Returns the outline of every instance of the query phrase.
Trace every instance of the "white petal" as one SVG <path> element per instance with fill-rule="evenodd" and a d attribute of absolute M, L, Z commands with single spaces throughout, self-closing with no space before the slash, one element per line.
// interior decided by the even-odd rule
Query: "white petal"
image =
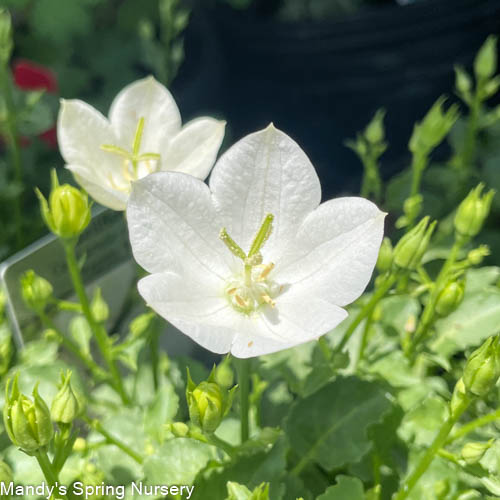
<path fill-rule="evenodd" d="M 322 298 L 334 304 L 341 306 L 348 304 L 361 295 L 370 280 L 377 258 L 383 235 L 385 214 L 369 201 L 362 198 L 348 197 L 331 200 L 322 204 L 306 218 L 298 232 L 295 240 L 281 260 L 276 263 L 276 273 L 274 278 L 281 284 L 289 284 L 292 289 L 302 290 L 304 294 Z"/>
<path fill-rule="evenodd" d="M 126 86 L 115 98 L 110 108 L 109 117 L 114 129 L 119 136 L 120 146 L 130 150 L 133 143 L 137 126 L 140 119 L 144 117 L 145 121 L 140 153 L 160 153 L 164 141 L 167 141 L 181 129 L 181 117 L 175 101 L 169 91 L 152 77 L 147 77 Z"/>
<path fill-rule="evenodd" d="M 229 351 L 236 332 L 233 326 L 237 328 L 238 320 L 237 313 L 229 307 L 227 302 L 217 290 L 195 281 L 187 272 L 182 275 L 171 273 L 154 274 L 140 280 L 138 286 L 140 294 L 153 309 L 180 330 L 206 349 L 216 353 L 225 353 Z"/>
<path fill-rule="evenodd" d="M 198 118 L 183 126 L 182 130 L 168 143 L 168 146 L 162 154 L 161 170 L 173 170 L 189 174 L 202 179 L 206 178 L 215 162 L 218 152 L 224 136 L 225 122 L 216 120 L 211 118 Z"/>
<path fill-rule="evenodd" d="M 267 354 L 298 345 L 318 338 L 332 329 L 347 317 L 347 313 L 344 309 L 312 296 L 305 296 L 290 292 L 278 298 L 275 309 L 268 309 L 266 313 L 259 316 L 259 321 L 253 332 L 242 330 L 235 339 L 231 348 L 231 352 L 235 357 L 244 358 Z"/>
<path fill-rule="evenodd" d="M 121 168 L 119 156 L 101 150 L 102 144 L 116 144 L 117 140 L 107 119 L 93 107 L 82 101 L 76 100 L 62 100 L 58 118 L 57 130 L 58 134 L 58 143 L 63 157 L 67 164 L 85 166 L 98 174 Z"/>
<path fill-rule="evenodd" d="M 264 130 L 247 136 L 234 145 L 219 159 L 211 175 L 210 184 L 218 209 L 230 235 L 243 249 L 247 251 L 266 214 L 271 213 L 275 216 L 274 230 L 265 247 L 265 259 L 274 258 L 293 236 L 306 216 L 319 205 L 321 194 L 320 184 L 314 168 L 301 148 L 288 136 L 271 125 Z"/>
<path fill-rule="evenodd" d="M 72 172 L 76 180 L 88 193 L 93 199 L 102 205 L 117 211 L 121 211 L 125 210 L 128 196 L 128 194 L 112 188 L 107 180 L 100 179 L 91 169 L 77 165 L 67 165 L 66 167 Z"/>
<path fill-rule="evenodd" d="M 172 260 L 181 262 L 183 267 L 190 267 L 194 273 L 209 275 L 213 278 L 226 279 L 230 272 L 227 264 L 230 260 L 231 254 L 219 238 L 221 225 L 217 218 L 208 187 L 201 181 L 186 174 L 171 172 L 159 172 L 133 183 L 127 209 L 127 215 L 131 245 L 135 258 L 139 264 L 151 273 L 171 270 Z"/>

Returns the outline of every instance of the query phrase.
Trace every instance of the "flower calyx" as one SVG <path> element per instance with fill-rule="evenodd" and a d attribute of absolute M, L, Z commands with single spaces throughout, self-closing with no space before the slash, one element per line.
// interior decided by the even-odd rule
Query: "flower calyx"
<path fill-rule="evenodd" d="M 11 387 L 11 380 L 7 380 L 6 389 L 5 405 L 3 412 L 4 424 L 8 435 L 13 444 L 29 454 L 33 453 L 45 446 L 51 441 L 54 434 L 54 431 L 50 416 L 50 412 L 45 402 L 38 393 L 38 385 L 33 390 L 33 400 L 24 395 L 19 391 L 18 382 L 18 375 L 15 376 Z"/>
<path fill-rule="evenodd" d="M 187 371 L 187 383 L 186 396 L 191 422 L 195 425 L 201 428 L 203 432 L 209 433 L 213 433 L 218 427 L 231 408 L 237 386 L 229 390 L 223 388 L 216 382 L 215 373 L 215 365 L 207 380 L 196 385 L 191 378 L 189 368 Z"/>

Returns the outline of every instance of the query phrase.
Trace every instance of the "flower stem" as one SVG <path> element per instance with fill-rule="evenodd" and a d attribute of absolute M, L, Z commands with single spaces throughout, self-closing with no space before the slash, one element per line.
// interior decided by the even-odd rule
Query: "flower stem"
<path fill-rule="evenodd" d="M 449 272 L 456 260 L 459 252 L 464 242 L 461 238 L 457 238 L 455 241 L 446 261 L 442 267 L 439 273 L 428 301 L 426 304 L 414 336 L 413 337 L 406 350 L 406 355 L 409 357 L 414 358 L 415 350 L 417 346 L 425 337 L 434 320 L 435 314 L 435 307 L 440 294 L 449 277 Z"/>
<path fill-rule="evenodd" d="M 241 436 L 241 442 L 242 444 L 248 440 L 249 436 L 249 394 L 250 390 L 249 367 L 249 359 L 235 359 L 237 368 L 240 399 Z"/>
<path fill-rule="evenodd" d="M 234 447 L 225 441 L 218 437 L 213 433 L 209 434 L 205 434 L 205 437 L 207 441 L 207 443 L 211 444 L 221 449 L 231 457 L 233 457 L 236 451 Z"/>
<path fill-rule="evenodd" d="M 480 417 L 464 425 L 454 433 L 448 438 L 447 443 L 450 443 L 468 434 L 476 429 L 480 427 L 496 421 L 500 419 L 500 408 L 494 412 L 490 414 Z"/>
<path fill-rule="evenodd" d="M 108 443 L 114 445 L 120 449 L 128 455 L 138 463 L 141 464 L 144 462 L 144 458 L 138 453 L 132 449 L 127 445 L 117 438 L 116 438 L 103 428 L 103 427 L 99 421 L 90 419 L 85 417 L 84 419 L 89 426 L 104 437 Z"/>
<path fill-rule="evenodd" d="M 39 315 L 43 325 L 50 330 L 54 331 L 60 344 L 64 346 L 89 369 L 96 381 L 106 380 L 108 377 L 106 373 L 88 356 L 83 353 L 77 344 L 70 339 L 63 335 L 48 316 L 43 311 L 39 311 Z"/>
<path fill-rule="evenodd" d="M 365 317 L 367 317 L 373 310 L 378 303 L 387 293 L 395 282 L 398 276 L 396 272 L 392 272 L 385 280 L 375 291 L 371 298 L 362 308 L 346 330 L 343 337 L 340 342 L 336 347 L 336 351 L 340 351 L 344 349 L 345 346 L 356 329 Z"/>
<path fill-rule="evenodd" d="M 103 326 L 96 321 L 92 313 L 87 295 L 82 280 L 75 253 L 75 240 L 62 240 L 65 251 L 67 263 L 75 291 L 81 304 L 83 313 L 86 318 L 93 333 L 101 353 L 106 363 L 110 373 L 114 388 L 120 396 L 124 404 L 128 405 L 130 402 L 123 386 L 120 374 L 113 358 L 110 340 Z"/>
<path fill-rule="evenodd" d="M 59 483 L 59 479 L 57 474 L 54 469 L 52 463 L 51 463 L 46 451 L 44 449 L 40 449 L 34 454 L 42 471 L 49 487 L 56 487 L 56 483 Z M 56 488 L 54 491 L 58 495 L 53 497 L 66 499 L 67 497 L 63 495 L 59 495 Z"/>
<path fill-rule="evenodd" d="M 426 451 L 413 471 L 406 479 L 398 491 L 393 497 L 393 500 L 402 500 L 406 499 L 423 474 L 424 474 L 432 462 L 435 456 L 446 442 L 449 434 L 460 417 L 470 404 L 470 400 L 466 397 L 443 424 L 431 445 Z"/>

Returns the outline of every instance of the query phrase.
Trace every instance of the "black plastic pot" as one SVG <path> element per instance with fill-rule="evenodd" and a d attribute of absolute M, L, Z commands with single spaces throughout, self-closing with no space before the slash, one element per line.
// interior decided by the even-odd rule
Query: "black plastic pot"
<path fill-rule="evenodd" d="M 335 21 L 284 23 L 246 11 L 239 12 L 221 5 L 210 8 L 200 6 L 195 12 L 186 43 L 186 64 L 177 85 L 181 90 L 183 81 L 196 81 L 197 91 L 185 92 L 187 109 L 191 107 L 218 112 L 227 118 L 232 141 L 271 122 L 295 138 L 309 155 L 319 172 L 325 197 L 350 187 L 355 187 L 361 173 L 361 167 L 351 151 L 344 147 L 343 142 L 364 127 L 377 108 L 384 106 L 388 112 L 386 119 L 390 149 L 385 157 L 386 175 L 404 167 L 406 156 L 406 146 L 414 122 L 422 117 L 439 94 L 453 92 L 453 63 L 468 65 L 488 34 L 500 32 L 500 0 L 428 0 L 404 7 L 389 5 L 374 7 Z M 186 78 L 195 71 L 197 78 Z"/>

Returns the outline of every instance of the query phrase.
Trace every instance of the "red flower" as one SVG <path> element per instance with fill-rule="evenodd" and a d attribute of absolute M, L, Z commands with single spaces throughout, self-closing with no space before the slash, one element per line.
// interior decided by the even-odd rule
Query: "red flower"
<path fill-rule="evenodd" d="M 27 60 L 19 60 L 14 63 L 13 68 L 13 75 L 16 86 L 22 90 L 30 91 L 35 90 L 45 90 L 49 93 L 58 93 L 58 83 L 55 75 L 50 69 Z M 57 149 L 57 136 L 56 125 L 40 134 L 39 138 L 44 142 L 52 149 Z M 21 144 L 25 143 L 29 144 L 29 138 L 21 138 Z"/>
<path fill-rule="evenodd" d="M 22 90 L 41 90 L 43 89 L 50 93 L 57 93 L 58 89 L 58 84 L 54 73 L 48 68 L 26 60 L 18 60 L 13 67 L 13 72 L 15 84 Z"/>

